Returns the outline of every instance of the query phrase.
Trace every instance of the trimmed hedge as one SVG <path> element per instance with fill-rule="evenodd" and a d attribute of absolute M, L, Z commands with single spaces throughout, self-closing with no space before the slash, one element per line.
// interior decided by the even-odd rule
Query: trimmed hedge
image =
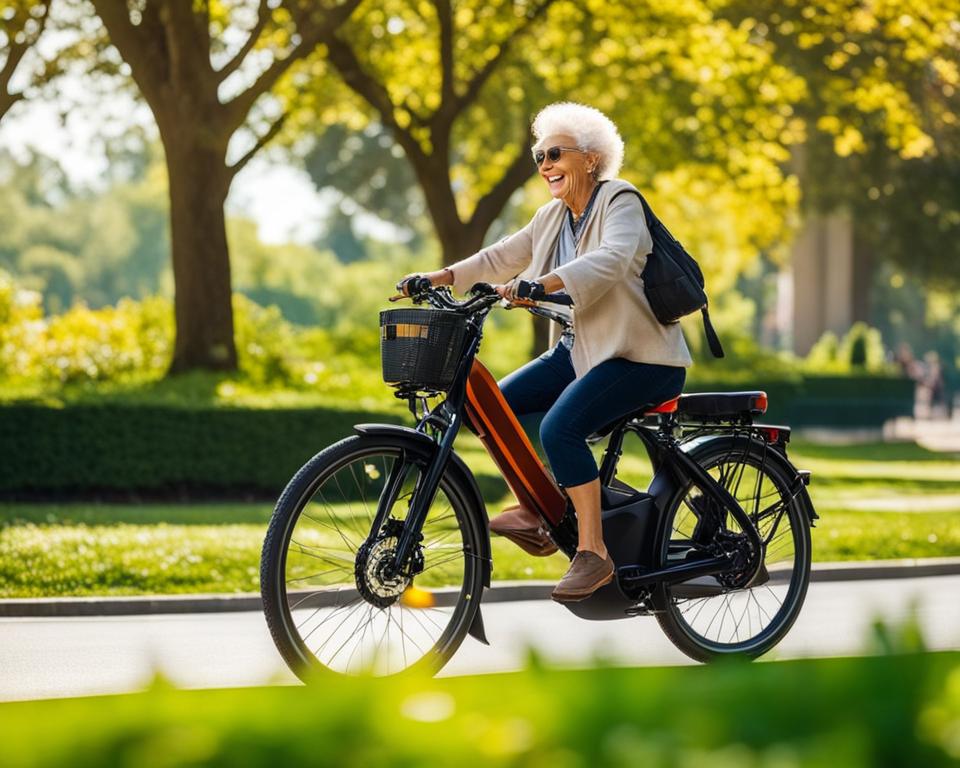
<path fill-rule="evenodd" d="M 194 408 L 125 403 L 76 404 L 55 408 L 32 405 L 7 405 L 0 408 L 0 497 L 84 493 L 223 494 L 275 497 L 294 473 L 310 457 L 333 442 L 351 434 L 355 422 L 403 422 L 403 415 L 319 408 L 306 409 Z M 815 425 L 836 427 L 881 426 L 887 418 L 912 413 L 913 385 L 909 380 L 886 377 L 816 376 L 795 381 L 759 382 L 753 387 L 767 390 L 771 407 L 764 421 L 798 427 Z M 722 391 L 748 387 L 693 380 L 686 391 Z"/>
<path fill-rule="evenodd" d="M 763 421 L 785 424 L 792 427 L 879 428 L 889 419 L 913 414 L 915 384 L 910 380 L 900 376 L 880 375 L 846 376 L 842 375 L 809 375 L 787 380 L 765 380 L 760 376 L 753 383 L 705 380 L 697 378 L 694 373 L 687 385 L 685 392 L 731 391 L 756 389 L 766 391 L 769 399 L 769 407 Z"/>
<path fill-rule="evenodd" d="M 0 407 L 0 495 L 60 492 L 201 492 L 268 495 L 274 498 L 303 463 L 332 442 L 353 434 L 352 426 L 358 422 L 398 422 L 398 415 L 327 409 L 256 409 L 222 408 L 191 409 L 171 407 L 123 405 L 73 405 L 60 408 L 20 405 Z"/>
<path fill-rule="evenodd" d="M 718 766 L 753 768 L 870 768 L 912 766 L 943 768 L 956 765 L 960 752 L 960 658 L 956 653 L 644 669 L 601 668 L 576 671 L 529 670 L 521 673 L 432 680 L 409 678 L 380 680 L 321 677 L 315 686 L 237 689 L 221 691 L 176 691 L 162 685 L 144 694 L 0 704 L 1 763 L 7 768 L 114 766 L 170 768 L 177 766 L 327 766 L 365 768 L 369 766 L 523 768 L 596 768 Z"/>

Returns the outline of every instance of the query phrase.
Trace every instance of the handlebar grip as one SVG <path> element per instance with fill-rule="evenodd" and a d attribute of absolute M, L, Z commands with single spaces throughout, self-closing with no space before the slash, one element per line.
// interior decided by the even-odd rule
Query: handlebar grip
<path fill-rule="evenodd" d="M 573 306 L 574 304 L 572 297 L 565 293 L 544 294 L 538 301 L 552 303 L 567 306 Z"/>
<path fill-rule="evenodd" d="M 566 293 L 558 293 L 546 294 L 541 283 L 534 281 L 520 280 L 517 285 L 517 297 L 523 299 L 528 299 L 534 301 L 552 303 L 567 306 L 573 306 L 573 299 Z"/>
<path fill-rule="evenodd" d="M 432 287 L 431 281 L 425 276 L 420 275 L 407 278 L 401 281 L 397 285 L 397 290 L 410 296 L 414 296 L 425 292 Z"/>

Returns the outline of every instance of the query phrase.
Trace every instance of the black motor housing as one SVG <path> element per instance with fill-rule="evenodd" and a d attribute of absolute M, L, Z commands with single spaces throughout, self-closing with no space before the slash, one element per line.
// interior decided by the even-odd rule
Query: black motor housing
<path fill-rule="evenodd" d="M 653 549 L 652 540 L 656 533 L 656 523 L 659 512 L 653 496 L 625 487 L 604 488 L 602 519 L 604 541 L 616 567 L 646 563 Z M 603 620 L 628 618 L 627 610 L 635 605 L 636 601 L 629 598 L 622 592 L 616 580 L 581 601 L 562 603 L 573 613 L 582 619 Z"/>

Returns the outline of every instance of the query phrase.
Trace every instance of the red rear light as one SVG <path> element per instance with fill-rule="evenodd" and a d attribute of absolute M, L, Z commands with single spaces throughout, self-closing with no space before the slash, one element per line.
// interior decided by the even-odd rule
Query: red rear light
<path fill-rule="evenodd" d="M 768 404 L 768 400 L 766 392 L 761 392 L 757 397 L 755 402 L 755 406 L 757 410 L 761 413 L 765 413 L 767 409 Z"/>
<path fill-rule="evenodd" d="M 670 413 L 677 411 L 679 398 L 677 397 L 663 403 L 647 412 L 647 414 Z"/>
<path fill-rule="evenodd" d="M 762 431 L 767 442 L 772 443 L 777 443 L 779 439 L 780 435 L 780 430 L 776 428 L 766 428 L 762 430 Z"/>

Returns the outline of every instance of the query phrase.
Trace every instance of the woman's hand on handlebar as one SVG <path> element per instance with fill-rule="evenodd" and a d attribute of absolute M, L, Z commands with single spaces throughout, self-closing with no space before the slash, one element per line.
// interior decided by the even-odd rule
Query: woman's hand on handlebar
<path fill-rule="evenodd" d="M 518 277 L 503 284 L 495 284 L 491 286 L 502 299 L 509 301 L 513 301 L 519 297 L 517 293 L 520 283 L 526 281 L 521 281 Z"/>
<path fill-rule="evenodd" d="M 412 292 L 416 293 L 421 292 L 432 286 L 452 285 L 454 280 L 452 271 L 447 267 L 441 270 L 427 273 L 413 273 L 405 276 L 397 283 L 396 287 L 399 292 L 405 296 L 410 296 Z M 425 285 L 424 280 L 427 281 Z"/>
<path fill-rule="evenodd" d="M 518 300 L 540 301 L 546 294 L 543 284 L 537 281 L 531 281 L 515 278 L 507 283 L 493 286 L 494 290 L 504 299 L 512 302 Z"/>
<path fill-rule="evenodd" d="M 505 284 L 493 286 L 494 290 L 504 299 L 510 302 L 543 302 L 570 306 L 574 303 L 568 294 L 556 292 L 552 293 L 547 290 L 551 286 L 555 286 L 554 290 L 562 290 L 564 286 L 559 278 L 552 274 L 540 281 L 529 281 L 516 278 Z"/>

